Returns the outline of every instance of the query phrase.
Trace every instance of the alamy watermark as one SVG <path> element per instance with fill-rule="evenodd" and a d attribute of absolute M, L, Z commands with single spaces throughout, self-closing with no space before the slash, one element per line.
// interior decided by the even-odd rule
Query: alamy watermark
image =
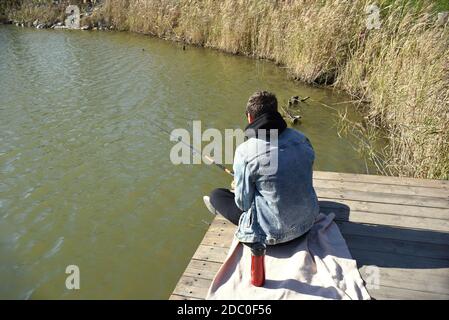
<path fill-rule="evenodd" d="M 276 173 L 278 168 L 278 130 L 275 129 L 271 130 L 261 129 L 255 130 L 229 129 L 225 129 L 224 132 L 214 128 L 208 128 L 202 132 L 201 121 L 192 121 L 192 134 L 187 130 L 183 128 L 178 128 L 171 131 L 170 138 L 171 141 L 177 142 L 172 148 L 170 152 L 170 160 L 174 165 L 187 164 L 209 164 L 213 163 L 208 159 L 213 159 L 214 163 L 232 165 L 234 161 L 234 147 L 239 146 L 242 154 L 257 156 L 260 164 L 259 173 L 263 175 L 268 175 Z M 258 137 L 257 142 L 251 143 L 243 143 L 245 139 L 245 135 L 248 137 Z"/>
<path fill-rule="evenodd" d="M 381 11 L 377 4 L 372 3 L 374 4 L 367 5 L 365 8 L 365 14 L 367 15 L 366 22 L 366 26 L 367 30 L 380 29 L 382 25 L 380 14 L 380 10 Z M 436 22 L 435 22 L 437 26 L 443 26 L 447 24 L 449 20 L 449 11 L 438 12 L 436 19 Z"/>
<path fill-rule="evenodd" d="M 375 4 L 370 4 L 372 5 L 368 5 L 365 9 L 365 12 L 368 16 L 366 22 L 366 28 L 369 30 L 376 29 L 380 29 L 381 27 L 380 15 L 380 11 L 379 7 Z"/>
<path fill-rule="evenodd" d="M 66 19 L 65 20 L 65 26 L 70 29 L 80 29 L 80 10 L 78 6 L 76 5 L 69 5 L 66 9 L 65 11 L 68 15 Z"/>
<path fill-rule="evenodd" d="M 376 266 L 368 266 L 364 268 L 364 279 L 366 287 L 369 290 L 376 290 L 380 288 L 380 271 L 378 267 Z"/>
<path fill-rule="evenodd" d="M 78 266 L 76 265 L 70 265 L 66 267 L 65 273 L 70 275 L 66 277 L 65 285 L 68 290 L 79 290 L 80 288 L 80 270 Z"/>

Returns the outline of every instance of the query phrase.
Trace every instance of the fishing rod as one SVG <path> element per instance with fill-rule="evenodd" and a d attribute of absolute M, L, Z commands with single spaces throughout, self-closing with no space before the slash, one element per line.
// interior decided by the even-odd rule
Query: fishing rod
<path fill-rule="evenodd" d="M 160 126 L 155 122 L 151 121 L 154 125 L 167 134 L 178 141 L 187 146 L 191 149 L 193 153 L 196 153 L 202 157 L 202 153 L 191 145 L 183 141 L 181 137 L 176 137 L 170 132 L 164 128 Z M 218 163 L 212 158 L 207 155 L 204 155 L 204 157 L 214 165 L 219 168 L 226 173 L 234 177 L 234 173 L 223 165 L 219 163 Z"/>

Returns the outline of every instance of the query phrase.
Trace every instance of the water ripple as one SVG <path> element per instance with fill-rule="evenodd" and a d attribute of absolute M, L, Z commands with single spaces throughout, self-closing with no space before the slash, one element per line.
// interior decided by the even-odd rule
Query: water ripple
<path fill-rule="evenodd" d="M 130 288 L 134 297 L 153 297 L 155 292 L 168 296 L 170 289 L 166 284 L 175 282 L 183 268 L 175 261 L 188 258 L 193 252 L 204 229 L 201 221 L 209 217 L 201 202 L 201 196 L 212 188 L 230 184 L 228 178 L 217 170 L 204 166 L 173 166 L 169 160 L 171 145 L 168 136 L 152 124 L 156 122 L 168 129 L 185 128 L 190 130 L 190 120 L 203 120 L 203 127 L 232 128 L 245 126 L 244 106 L 249 95 L 257 89 L 267 88 L 277 93 L 281 102 L 293 95 L 310 96 L 318 101 L 325 96 L 327 102 L 349 100 L 331 92 L 300 86 L 287 80 L 285 74 L 270 63 L 226 55 L 193 47 L 185 51 L 170 43 L 137 35 L 108 32 L 68 32 L 0 26 L 0 212 L 0 298 L 75 298 L 64 290 L 64 271 L 67 264 L 78 264 L 88 278 L 97 279 L 75 297 L 92 298 L 118 298 L 123 287 Z M 346 140 L 339 139 L 333 126 L 334 116 L 316 106 L 304 109 L 304 123 L 300 128 L 310 136 L 318 154 L 326 152 L 326 157 L 317 157 L 318 169 L 355 172 L 363 170 L 364 164 Z M 171 248 L 183 256 L 168 253 Z M 153 281 L 153 274 L 158 274 L 159 281 Z M 103 283 L 103 290 L 94 284 Z"/>

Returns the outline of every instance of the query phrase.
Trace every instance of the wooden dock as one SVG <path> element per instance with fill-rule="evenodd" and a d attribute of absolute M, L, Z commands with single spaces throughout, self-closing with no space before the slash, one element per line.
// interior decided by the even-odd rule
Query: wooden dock
<path fill-rule="evenodd" d="M 431 180 L 323 172 L 314 172 L 314 183 L 320 202 L 321 211 L 325 213 L 334 212 L 336 216 L 336 221 L 343 235 L 365 281 L 373 274 L 373 265 L 378 268 L 379 281 L 377 287 L 367 289 L 374 299 L 449 299 L 449 181 Z M 235 227 L 218 215 L 208 230 L 169 299 L 205 299 L 210 284 L 217 271 L 225 259 L 235 231 Z"/>

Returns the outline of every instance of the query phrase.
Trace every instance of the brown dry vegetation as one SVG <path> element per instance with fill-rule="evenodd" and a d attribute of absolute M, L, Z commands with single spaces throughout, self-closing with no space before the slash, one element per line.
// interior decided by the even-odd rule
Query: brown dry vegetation
<path fill-rule="evenodd" d="M 37 19 L 42 23 L 50 24 L 59 21 L 63 21 L 64 17 L 64 11 L 65 7 L 63 4 L 59 5 L 50 5 L 49 2 L 29 1 L 24 1 L 18 4 L 17 1 L 10 1 L 9 6 L 5 8 L 6 14 L 8 18 L 16 21 L 22 23 L 30 25 L 34 21 Z"/>

